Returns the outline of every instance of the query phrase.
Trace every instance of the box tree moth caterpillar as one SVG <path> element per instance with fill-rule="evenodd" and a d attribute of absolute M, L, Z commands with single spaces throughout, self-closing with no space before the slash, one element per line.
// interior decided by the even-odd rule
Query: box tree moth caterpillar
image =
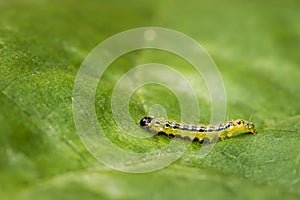
<path fill-rule="evenodd" d="M 170 137 L 178 137 L 194 141 L 202 141 L 207 138 L 211 141 L 217 138 L 223 139 L 226 137 L 231 137 L 235 133 L 241 132 L 248 133 L 256 134 L 256 130 L 254 124 L 251 122 L 240 119 L 236 120 L 232 120 L 227 122 L 216 125 L 191 125 L 179 123 L 172 121 L 166 120 L 159 118 L 150 117 L 146 116 L 140 120 L 140 126 L 146 130 L 154 132 L 158 134 L 164 134 Z"/>

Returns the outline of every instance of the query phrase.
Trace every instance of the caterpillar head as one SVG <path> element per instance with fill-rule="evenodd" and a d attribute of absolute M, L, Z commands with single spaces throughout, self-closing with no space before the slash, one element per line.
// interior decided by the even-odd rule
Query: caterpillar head
<path fill-rule="evenodd" d="M 145 117 L 141 119 L 140 122 L 140 126 L 143 127 L 148 127 L 151 122 L 152 122 L 153 118 L 154 117 Z"/>

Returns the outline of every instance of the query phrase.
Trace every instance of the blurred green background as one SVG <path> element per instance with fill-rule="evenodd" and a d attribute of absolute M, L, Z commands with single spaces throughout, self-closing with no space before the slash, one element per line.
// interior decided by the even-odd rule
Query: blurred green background
<path fill-rule="evenodd" d="M 0 0 L 0 186 L 0 199 L 172 199 L 300 199 L 300 193 L 300 89 L 300 58 L 299 54 L 300 38 L 300 2 L 295 0 L 281 1 L 202 1 L 131 1 L 96 1 L 18 0 L 12 1 Z M 90 155 L 81 142 L 75 128 L 72 112 L 72 90 L 75 77 L 81 63 L 91 50 L 102 41 L 115 34 L 129 29 L 147 26 L 155 26 L 173 29 L 181 32 L 193 38 L 207 50 L 220 70 L 225 86 L 227 98 L 227 119 L 243 118 L 247 119 L 252 115 L 252 121 L 257 125 L 258 134 L 254 136 L 246 134 L 218 142 L 212 152 L 203 159 L 199 159 L 200 143 L 193 143 L 180 159 L 168 167 L 158 171 L 144 174 L 129 174 L 116 171 L 105 166 Z M 146 51 L 133 53 L 125 58 L 115 62 L 114 66 L 123 65 L 106 73 L 106 81 L 100 83 L 96 99 L 96 105 L 99 122 L 108 132 L 108 137 L 115 139 L 115 144 L 133 151 L 144 152 L 165 146 L 170 140 L 164 136 L 138 141 L 118 134 L 114 125 L 110 109 L 110 97 L 117 75 L 140 63 L 149 62 L 153 58 L 158 61 L 180 65 L 180 61 L 173 55 L 167 56 Z M 154 102 L 161 102 L 175 119 L 177 109 L 171 110 L 177 102 L 161 95 L 155 95 L 161 88 L 147 93 L 141 93 L 130 102 L 130 111 L 133 118 L 137 121 L 148 112 L 149 106 Z M 203 122 L 209 122 L 210 103 L 200 98 Z"/>

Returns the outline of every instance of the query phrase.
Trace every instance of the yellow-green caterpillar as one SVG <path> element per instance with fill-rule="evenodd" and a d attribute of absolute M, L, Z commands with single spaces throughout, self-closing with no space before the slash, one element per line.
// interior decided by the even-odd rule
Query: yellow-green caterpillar
<path fill-rule="evenodd" d="M 170 137 L 179 137 L 184 139 L 188 139 L 194 141 L 202 141 L 206 138 L 208 138 L 210 142 L 214 139 L 219 138 L 223 140 L 226 137 L 231 137 L 234 133 L 238 132 L 242 132 L 256 134 L 257 132 L 253 123 L 251 122 L 240 119 L 236 120 L 232 120 L 218 125 L 195 125 L 181 124 L 174 121 L 164 120 L 165 119 L 150 117 L 146 116 L 140 120 L 140 126 L 145 129 L 149 131 L 153 131 L 159 134 L 164 134 Z"/>

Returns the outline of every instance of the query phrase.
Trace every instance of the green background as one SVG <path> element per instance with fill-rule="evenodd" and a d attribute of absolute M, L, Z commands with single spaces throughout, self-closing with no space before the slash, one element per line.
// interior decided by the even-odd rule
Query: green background
<path fill-rule="evenodd" d="M 300 92 L 300 58 L 299 54 L 300 38 L 300 1 L 216 1 L 108 1 L 46 1 L 20 0 L 14 1 L 0 0 L 0 170 L 0 199 L 7 199 L 142 199 L 221 199 L 300 199 L 300 193 Z M 255 136 L 244 134 L 217 143 L 211 153 L 202 160 L 198 157 L 201 144 L 193 143 L 181 158 L 171 165 L 159 171 L 142 174 L 130 174 L 116 171 L 105 166 L 90 155 L 81 142 L 74 124 L 72 110 L 72 92 L 75 76 L 83 60 L 96 45 L 111 36 L 125 30 L 147 26 L 159 26 L 179 31 L 193 38 L 205 48 L 214 60 L 220 71 L 224 82 L 227 98 L 227 119 L 243 118 L 248 119 L 251 115 L 259 133 Z M 114 139 L 116 144 L 131 151 L 144 152 L 165 146 L 170 140 L 163 136 L 137 140 L 117 133 L 110 110 L 110 96 L 116 80 L 131 67 L 150 61 L 152 57 L 157 61 L 179 65 L 180 61 L 174 56 L 145 51 L 133 53 L 115 62 L 99 86 L 96 97 L 96 105 L 99 122 L 105 129 L 109 138 Z M 137 121 L 148 112 L 152 103 L 161 102 L 174 119 L 177 115 L 176 102 L 161 88 L 155 88 L 145 93 L 141 92 L 133 97 L 130 106 L 131 115 Z M 200 98 L 203 122 L 210 122 L 210 103 Z"/>

